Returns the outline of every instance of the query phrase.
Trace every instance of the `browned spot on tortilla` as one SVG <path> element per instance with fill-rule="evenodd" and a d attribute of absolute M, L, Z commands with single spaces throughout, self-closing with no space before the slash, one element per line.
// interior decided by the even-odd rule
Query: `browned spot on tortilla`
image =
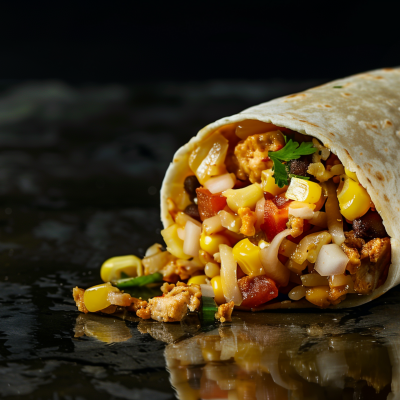
<path fill-rule="evenodd" d="M 360 154 L 361 155 L 363 155 L 362 151 Z"/>
<path fill-rule="evenodd" d="M 382 127 L 385 128 L 389 127 L 393 125 L 391 121 L 387 120 L 386 120 L 382 122 Z"/>
<path fill-rule="evenodd" d="M 344 149 L 344 150 L 350 159 L 352 160 L 352 158 L 348 151 L 346 150 L 348 149 Z"/>
<path fill-rule="evenodd" d="M 351 95 L 352 94 L 345 92 L 343 92 L 340 94 L 344 97 L 350 97 Z"/>
<path fill-rule="evenodd" d="M 368 182 L 371 184 L 372 184 L 369 178 L 367 177 Z"/>
<path fill-rule="evenodd" d="M 365 163 L 364 165 L 368 167 L 372 168 L 372 165 L 369 163 Z"/>
<path fill-rule="evenodd" d="M 383 149 L 386 151 L 384 152 L 388 152 L 388 148 Z"/>
<path fill-rule="evenodd" d="M 319 126 L 310 122 L 304 120 L 300 120 L 298 121 L 303 122 L 311 125 L 316 127 L 320 127 Z"/>
<path fill-rule="evenodd" d="M 377 171 L 375 174 L 376 178 L 381 181 L 384 181 L 385 179 L 381 172 Z"/>
<path fill-rule="evenodd" d="M 329 105 L 325 105 L 325 107 L 329 108 L 333 107 Z"/>
<path fill-rule="evenodd" d="M 331 132 L 329 132 L 329 134 L 335 137 L 335 134 Z"/>
<path fill-rule="evenodd" d="M 387 71 L 393 71 L 393 68 L 385 68 L 382 70 Z"/>
<path fill-rule="evenodd" d="M 385 200 L 385 201 L 390 202 L 390 201 L 386 194 L 383 195 L 385 196 L 383 196 Z"/>
<path fill-rule="evenodd" d="M 286 97 L 283 101 L 284 102 L 290 102 L 294 100 L 301 100 L 308 96 L 304 93 L 297 93 L 299 94 L 294 94 Z"/>
<path fill-rule="evenodd" d="M 371 128 L 372 127 L 376 129 L 377 127 L 377 125 L 373 124 L 371 124 Z"/>

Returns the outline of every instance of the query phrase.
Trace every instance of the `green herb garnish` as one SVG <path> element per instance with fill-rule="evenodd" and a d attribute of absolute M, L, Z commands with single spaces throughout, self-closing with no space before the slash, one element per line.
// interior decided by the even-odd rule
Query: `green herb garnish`
<path fill-rule="evenodd" d="M 292 174 L 289 174 L 289 177 L 292 178 L 296 178 L 301 179 L 308 180 L 311 178 L 304 176 Z"/>
<path fill-rule="evenodd" d="M 157 272 L 157 273 L 142 276 L 133 278 L 126 278 L 117 280 L 112 282 L 115 287 L 122 288 L 138 286 L 144 286 L 153 283 L 162 282 L 163 278 L 162 274 Z"/>
<path fill-rule="evenodd" d="M 201 318 L 201 323 L 203 327 L 211 325 L 215 323 L 215 314 L 218 310 L 218 308 L 214 300 L 214 299 L 215 298 L 202 296 L 202 302 L 201 313 L 200 320 Z"/>
<path fill-rule="evenodd" d="M 333 86 L 333 88 L 343 88 L 343 86 Z"/>
<path fill-rule="evenodd" d="M 282 188 L 286 185 L 288 185 L 289 173 L 287 164 L 283 164 L 282 162 L 287 162 L 292 160 L 297 159 L 304 155 L 309 155 L 314 153 L 319 150 L 314 147 L 311 142 L 302 142 L 299 146 L 299 142 L 294 142 L 290 138 L 286 145 L 281 149 L 277 151 L 268 153 L 268 157 L 273 161 L 273 167 L 275 182 L 278 186 L 278 187 Z M 307 177 L 305 177 L 298 177 L 303 179 Z"/>

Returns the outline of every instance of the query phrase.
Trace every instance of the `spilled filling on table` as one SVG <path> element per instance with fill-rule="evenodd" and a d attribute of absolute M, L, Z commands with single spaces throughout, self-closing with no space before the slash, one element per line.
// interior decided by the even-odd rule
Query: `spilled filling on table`
<path fill-rule="evenodd" d="M 161 232 L 167 247 L 156 244 L 149 248 L 143 261 L 133 256 L 114 258 L 103 264 L 101 275 L 104 282 L 137 276 L 155 276 L 165 281 L 162 299 L 151 299 L 147 305 L 131 302 L 129 306 L 144 318 L 171 321 L 180 320 L 181 308 L 190 307 L 193 301 L 193 285 L 200 285 L 201 293 L 214 297 L 218 305 L 227 304 L 225 316 L 228 321 L 234 304 L 237 308 L 259 310 L 276 306 L 291 306 L 293 301 L 307 302 L 322 308 L 339 304 L 348 296 L 370 294 L 385 282 L 391 258 L 390 240 L 383 225 L 382 220 L 367 192 L 358 181 L 356 174 L 343 167 L 338 157 L 316 139 L 284 128 L 254 120 L 249 120 L 220 128 L 198 143 L 188 158 L 187 176 L 182 177 L 182 188 L 176 196 L 168 199 L 168 210 L 174 223 Z"/>

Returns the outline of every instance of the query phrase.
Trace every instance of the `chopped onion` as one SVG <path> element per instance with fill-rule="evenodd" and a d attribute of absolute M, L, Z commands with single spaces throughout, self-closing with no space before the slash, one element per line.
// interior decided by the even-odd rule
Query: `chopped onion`
<path fill-rule="evenodd" d="M 317 272 L 322 276 L 336 275 L 340 274 L 344 274 L 347 264 L 349 260 L 347 256 L 337 244 L 326 244 L 328 245 L 323 245 L 318 255 L 317 260 L 314 267 Z"/>
<path fill-rule="evenodd" d="M 297 208 L 293 208 L 289 207 L 289 215 L 294 215 L 292 216 L 297 217 L 308 220 L 314 217 L 314 212 L 311 208 L 307 207 Z"/>
<path fill-rule="evenodd" d="M 315 225 L 322 228 L 327 228 L 327 216 L 326 212 L 316 211 L 315 213 L 314 211 L 314 216 L 309 220 L 310 224 Z"/>
<path fill-rule="evenodd" d="M 183 252 L 187 255 L 194 257 L 196 257 L 199 255 L 200 245 L 201 228 L 196 224 L 192 223 L 191 221 L 187 221 L 185 228 L 185 234 L 183 246 Z"/>
<path fill-rule="evenodd" d="M 145 257 L 148 257 L 156 254 L 162 252 L 162 245 L 158 243 L 155 243 L 146 250 Z"/>
<path fill-rule="evenodd" d="M 327 219 L 328 231 L 332 236 L 332 240 L 335 244 L 340 245 L 345 241 L 345 238 L 343 228 L 343 217 L 340 212 L 339 207 L 339 203 L 337 197 L 336 189 L 334 183 L 330 181 L 326 183 L 327 188 L 328 196 L 327 200 L 325 204 L 325 208 L 327 215 Z"/>
<path fill-rule="evenodd" d="M 224 228 L 221 224 L 221 219 L 219 215 L 215 215 L 215 216 L 208 218 L 203 221 L 203 231 L 204 231 L 206 235 L 211 235 L 209 234 L 215 233 L 224 229 Z"/>
<path fill-rule="evenodd" d="M 212 286 L 207 284 L 200 284 L 200 285 L 202 296 L 207 297 L 215 297 L 215 295 L 214 290 Z"/>
<path fill-rule="evenodd" d="M 205 187 L 213 194 L 222 192 L 226 190 L 234 188 L 235 182 L 234 174 L 230 174 L 228 173 L 212 178 L 211 178 L 204 183 L 204 187 Z"/>
<path fill-rule="evenodd" d="M 256 227 L 256 229 L 257 231 L 264 222 L 265 204 L 265 199 L 264 197 L 257 201 L 255 209 L 255 213 L 257 218 Z"/>
<path fill-rule="evenodd" d="M 266 274 L 268 277 L 272 279 L 280 285 L 284 287 L 288 284 L 290 276 L 290 271 L 279 261 L 278 257 L 278 253 L 281 243 L 285 237 L 291 234 L 291 229 L 286 229 L 275 236 L 270 245 L 264 249 L 260 250 L 260 258 Z"/>
<path fill-rule="evenodd" d="M 219 246 L 219 251 L 221 259 L 221 280 L 223 293 L 225 298 L 227 302 L 233 301 L 235 305 L 239 306 L 243 300 L 242 295 L 237 283 L 237 264 L 235 260 L 233 255 L 232 248 L 227 245 L 221 244 Z"/>

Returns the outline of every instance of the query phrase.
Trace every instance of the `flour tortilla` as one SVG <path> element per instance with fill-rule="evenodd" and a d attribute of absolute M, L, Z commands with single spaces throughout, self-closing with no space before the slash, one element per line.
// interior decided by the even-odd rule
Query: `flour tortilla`
<path fill-rule="evenodd" d="M 334 308 L 354 307 L 365 303 L 378 297 L 400 282 L 400 67 L 372 71 L 337 80 L 299 93 L 279 98 L 248 109 L 238 114 L 217 121 L 205 127 L 185 145 L 177 151 L 166 173 L 161 190 L 161 218 L 165 228 L 174 223 L 167 210 L 166 201 L 168 197 L 174 198 L 182 188 L 185 177 L 194 173 L 188 168 L 188 158 L 195 145 L 206 138 L 222 126 L 250 119 L 271 123 L 317 138 L 337 156 L 346 168 L 356 173 L 361 184 L 368 192 L 383 220 L 384 225 L 391 239 L 392 262 L 386 282 L 370 295 L 351 296 Z M 283 304 L 282 308 L 305 307 L 307 302 Z"/>

